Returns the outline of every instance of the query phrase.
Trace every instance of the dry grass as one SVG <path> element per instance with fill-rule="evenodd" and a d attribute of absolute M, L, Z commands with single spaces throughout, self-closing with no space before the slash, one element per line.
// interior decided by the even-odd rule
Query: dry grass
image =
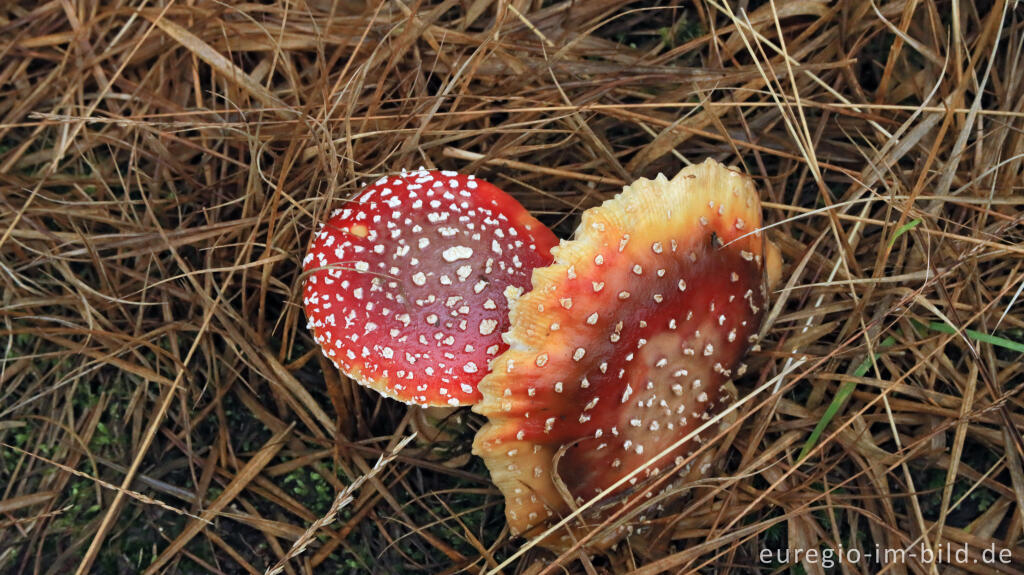
<path fill-rule="evenodd" d="M 965 545 L 974 561 L 987 549 L 1008 550 L 1013 562 L 937 568 L 915 557 L 902 564 L 846 563 L 842 573 L 1024 573 L 1024 300 L 1024 7 L 1012 2 L 774 0 L 766 2 L 666 2 L 494 0 L 396 1 L 365 7 L 355 0 L 300 0 L 230 5 L 208 0 L 51 2 L 0 7 L 0 347 L 0 573 L 157 572 L 264 573 L 301 539 L 306 548 L 284 564 L 285 572 L 478 573 L 499 567 L 503 573 L 832 572 L 811 561 L 761 563 L 761 549 L 843 547 L 864 551 Z M 362 183 L 383 173 L 422 165 L 475 172 L 512 192 L 562 237 L 569 236 L 581 210 L 599 203 L 635 177 L 667 173 L 708 156 L 741 166 L 756 178 L 788 264 L 749 374 L 736 384 L 750 398 L 723 448 L 726 474 L 694 490 L 677 515 L 655 521 L 653 535 L 593 557 L 553 556 L 507 535 L 499 496 L 469 446 L 479 419 L 467 411 L 449 434 L 431 444 L 416 441 L 374 469 L 410 433 L 412 412 L 342 379 L 324 364 L 305 328 L 298 293 L 300 261 L 315 223 Z M 339 515 L 309 538 L 305 530 L 330 512 Z"/>

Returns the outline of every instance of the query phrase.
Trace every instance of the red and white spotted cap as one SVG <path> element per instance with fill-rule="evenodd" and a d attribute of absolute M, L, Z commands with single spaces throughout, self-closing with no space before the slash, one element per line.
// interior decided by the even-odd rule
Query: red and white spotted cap
<path fill-rule="evenodd" d="M 551 263 L 550 250 L 559 240 L 516 200 L 498 188 L 471 175 L 421 169 L 379 179 L 334 213 L 315 237 L 303 262 L 306 275 L 303 301 L 310 328 L 326 356 L 349 377 L 394 399 L 426 406 L 474 404 L 480 397 L 476 384 L 487 373 L 490 361 L 507 348 L 500 335 L 508 328 L 507 300 L 502 295 L 507 286 L 530 290 L 532 269 Z"/>
<path fill-rule="evenodd" d="M 511 328 L 505 337 L 512 347 L 494 361 L 492 372 L 479 383 L 483 398 L 473 409 L 490 418 L 475 439 L 473 452 L 483 457 L 495 481 L 506 497 L 506 515 L 513 532 L 531 536 L 571 509 L 557 487 L 556 475 L 577 505 L 607 490 L 630 473 L 652 462 L 605 501 L 629 499 L 636 482 L 671 470 L 694 450 L 692 440 L 662 458 L 650 461 L 699 427 L 731 400 L 729 380 L 746 370 L 741 362 L 759 326 L 766 303 L 764 285 L 778 279 L 780 260 L 777 248 L 761 236 L 761 205 L 750 178 L 710 160 L 682 170 L 674 179 L 637 180 L 614 199 L 585 212 L 573 240 L 553 250 L 556 262 L 533 272 L 533 290 L 511 303 Z M 557 549 L 567 542 L 551 536 L 540 544 Z M 598 547 L 614 542 L 612 536 L 595 540 Z"/>

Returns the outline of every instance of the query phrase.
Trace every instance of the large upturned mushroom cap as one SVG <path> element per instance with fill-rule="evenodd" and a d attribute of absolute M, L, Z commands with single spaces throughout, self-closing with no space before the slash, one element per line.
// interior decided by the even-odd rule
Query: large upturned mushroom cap
<path fill-rule="evenodd" d="M 437 406 L 473 404 L 480 398 L 476 383 L 487 373 L 489 362 L 506 348 L 500 334 L 508 327 L 507 302 L 502 293 L 508 287 L 530 289 L 532 269 L 551 263 L 550 249 L 558 242 L 553 234 L 512 197 L 487 182 L 453 172 L 420 170 L 382 178 L 335 212 L 316 235 L 304 260 L 306 279 L 303 299 L 309 326 L 326 356 L 342 371 L 360 383 L 403 402 Z"/>
<path fill-rule="evenodd" d="M 750 178 L 710 160 L 684 169 L 674 179 L 638 180 L 613 199 L 584 213 L 575 238 L 553 250 L 555 264 L 534 270 L 532 290 L 511 303 L 511 328 L 504 338 L 512 346 L 492 363 L 492 372 L 479 383 L 484 399 L 473 408 L 490 419 L 475 438 L 474 452 L 482 456 L 506 499 L 506 515 L 514 533 L 532 535 L 570 510 L 555 485 L 553 462 L 559 453 L 557 474 L 578 505 L 606 489 L 697 428 L 731 399 L 728 380 L 746 370 L 741 361 L 752 341 L 766 304 L 765 275 L 778 278 L 780 261 L 774 244 L 766 244 L 760 232 L 749 233 L 761 226 L 760 202 Z M 640 480 L 671 470 L 696 447 L 692 441 L 637 475 Z M 636 490 L 636 477 L 612 497 L 618 500 Z M 541 543 L 556 549 L 566 542 L 548 539 Z"/>

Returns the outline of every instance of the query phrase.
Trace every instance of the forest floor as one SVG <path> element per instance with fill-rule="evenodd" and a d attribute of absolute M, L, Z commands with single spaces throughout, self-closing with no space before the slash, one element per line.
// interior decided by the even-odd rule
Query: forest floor
<path fill-rule="evenodd" d="M 0 571 L 4 573 L 264 573 L 280 561 L 288 574 L 319 573 L 939 573 L 927 553 L 952 550 L 941 573 L 1024 573 L 1024 6 L 1017 2 L 773 0 L 672 2 L 485 0 L 368 3 L 346 0 L 52 2 L 4 2 L 0 15 Z M 511 193 L 561 238 L 570 238 L 582 211 L 600 204 L 636 178 L 674 173 L 709 156 L 752 175 L 761 196 L 768 237 L 780 246 L 785 263 L 746 375 L 734 381 L 744 402 L 734 431 L 717 439 L 722 475 L 693 487 L 671 515 L 650 519 L 648 533 L 601 552 L 554 554 L 508 532 L 503 499 L 470 445 L 484 418 L 462 408 L 441 437 L 407 443 L 418 411 L 362 388 L 330 367 L 306 329 L 301 296 L 302 258 L 319 221 L 364 185 L 387 173 L 423 166 L 477 174 Z M 355 483 L 351 501 L 335 507 L 336 496 Z M 905 550 L 903 560 L 884 559 L 884 550 Z"/>

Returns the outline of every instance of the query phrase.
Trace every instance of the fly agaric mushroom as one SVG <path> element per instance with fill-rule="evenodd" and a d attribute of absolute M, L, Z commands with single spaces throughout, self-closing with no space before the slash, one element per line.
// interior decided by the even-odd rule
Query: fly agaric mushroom
<path fill-rule="evenodd" d="M 706 422 L 732 399 L 730 379 L 747 370 L 741 361 L 755 337 L 766 304 L 765 281 L 774 282 L 780 274 L 778 249 L 757 231 L 761 224 L 760 202 L 750 178 L 709 159 L 702 164 L 685 168 L 673 179 L 638 180 L 613 199 L 585 212 L 574 239 L 553 250 L 554 264 L 533 271 L 533 290 L 525 295 L 510 294 L 511 329 L 504 337 L 512 347 L 493 361 L 492 372 L 479 383 L 484 398 L 472 409 L 490 418 L 474 440 L 474 453 L 482 456 L 506 499 L 506 516 L 514 533 L 533 536 L 569 512 L 570 506 L 555 485 L 561 482 L 577 505 L 606 490 Z M 620 501 L 638 493 L 637 481 L 677 469 L 703 439 L 699 436 L 648 466 L 608 497 Z M 540 542 L 551 549 L 565 548 L 568 534 Z M 591 545 L 604 548 L 618 537 L 613 534 Z"/>
<path fill-rule="evenodd" d="M 508 327 L 507 304 L 502 292 L 506 287 L 529 288 L 533 268 L 551 263 L 550 249 L 558 243 L 554 235 L 511 196 L 485 181 L 448 171 L 420 170 L 382 178 L 334 213 L 315 237 L 304 260 L 305 281 L 304 304 L 309 326 L 326 356 L 349 377 L 394 399 L 424 406 L 455 406 L 475 403 L 479 398 L 477 382 L 487 373 L 490 361 L 507 347 L 499 336 Z"/>

